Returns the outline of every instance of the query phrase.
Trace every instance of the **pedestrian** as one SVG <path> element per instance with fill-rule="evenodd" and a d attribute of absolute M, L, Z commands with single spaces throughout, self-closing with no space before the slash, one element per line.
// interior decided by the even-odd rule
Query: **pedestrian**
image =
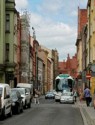
<path fill-rule="evenodd" d="M 77 99 L 77 92 L 78 91 L 74 90 L 74 100 L 76 103 Z"/>
<path fill-rule="evenodd" d="M 34 91 L 34 102 L 35 104 L 39 104 L 39 99 L 40 93 L 36 88 Z"/>
<path fill-rule="evenodd" d="M 91 98 L 90 90 L 87 85 L 84 90 L 84 96 L 86 101 L 86 105 L 89 106 L 90 106 Z"/>
<path fill-rule="evenodd" d="M 79 91 L 79 97 L 80 103 L 82 101 L 83 97 L 83 93 L 81 89 Z"/>

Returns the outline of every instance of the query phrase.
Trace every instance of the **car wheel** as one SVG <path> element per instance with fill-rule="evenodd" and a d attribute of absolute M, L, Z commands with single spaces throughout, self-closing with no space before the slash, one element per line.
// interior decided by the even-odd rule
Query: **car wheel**
<path fill-rule="evenodd" d="M 60 103 L 61 104 L 62 104 L 61 100 Z"/>
<path fill-rule="evenodd" d="M 74 102 L 74 100 L 72 104 L 76 103 Z"/>
<path fill-rule="evenodd" d="M 10 113 L 8 114 L 10 118 L 11 116 L 12 118 L 12 108 L 11 106 Z"/>
<path fill-rule="evenodd" d="M 31 108 L 31 100 L 29 104 L 28 103 L 28 108 Z"/>
<path fill-rule="evenodd" d="M 17 110 L 17 114 L 20 114 L 20 106 L 18 104 Z"/>
<path fill-rule="evenodd" d="M 59 101 L 55 99 L 55 102 L 57 102 Z"/>
<path fill-rule="evenodd" d="M 27 104 L 26 100 L 25 102 L 24 109 L 26 109 Z"/>
<path fill-rule="evenodd" d="M 6 118 L 5 110 L 5 106 L 2 111 L 1 118 L 2 120 Z"/>
<path fill-rule="evenodd" d="M 23 102 L 21 105 L 21 114 L 23 111 Z"/>

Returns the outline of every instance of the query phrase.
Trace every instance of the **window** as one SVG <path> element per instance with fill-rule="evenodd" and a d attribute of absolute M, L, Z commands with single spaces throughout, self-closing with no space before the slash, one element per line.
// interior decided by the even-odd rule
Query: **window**
<path fill-rule="evenodd" d="M 5 57 L 6 61 L 9 61 L 9 43 L 6 43 L 6 59 Z"/>
<path fill-rule="evenodd" d="M 6 51 L 9 51 L 9 43 L 6 43 Z"/>
<path fill-rule="evenodd" d="M 2 96 L 2 92 L 3 90 L 0 86 L 0 96 Z"/>
<path fill-rule="evenodd" d="M 8 14 L 6 14 L 6 28 L 5 26 L 6 30 L 5 28 L 6 32 L 10 32 L 10 15 Z"/>

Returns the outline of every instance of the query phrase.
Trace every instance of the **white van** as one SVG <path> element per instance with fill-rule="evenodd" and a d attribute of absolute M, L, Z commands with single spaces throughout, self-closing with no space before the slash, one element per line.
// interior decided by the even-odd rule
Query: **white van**
<path fill-rule="evenodd" d="M 18 83 L 17 86 L 17 88 L 29 88 L 30 90 L 31 98 L 31 102 L 33 98 L 33 84 L 25 83 Z"/>
<path fill-rule="evenodd" d="M 12 107 L 11 106 L 12 102 L 10 96 L 10 91 L 11 93 L 10 88 L 10 86 L 9 85 L 4 83 L 0 83 L 0 98 L 1 96 L 0 104 L 1 102 L 0 107 L 0 117 L 6 118 L 4 117 L 7 115 L 12 116 Z"/>

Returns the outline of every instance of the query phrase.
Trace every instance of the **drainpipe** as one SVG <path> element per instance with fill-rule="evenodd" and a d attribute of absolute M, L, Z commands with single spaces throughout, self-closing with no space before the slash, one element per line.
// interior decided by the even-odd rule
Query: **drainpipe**
<path fill-rule="evenodd" d="M 91 0 L 89 0 L 89 6 L 88 4 L 89 8 L 89 65 L 90 63 L 90 58 L 91 60 L 90 55 L 90 33 L 91 35 L 90 26 L 90 19 L 91 15 L 90 14 L 91 4 Z M 90 73 L 90 68 L 88 64 L 89 70 L 89 75 Z M 89 89 L 90 87 L 90 78 L 89 80 Z"/>

